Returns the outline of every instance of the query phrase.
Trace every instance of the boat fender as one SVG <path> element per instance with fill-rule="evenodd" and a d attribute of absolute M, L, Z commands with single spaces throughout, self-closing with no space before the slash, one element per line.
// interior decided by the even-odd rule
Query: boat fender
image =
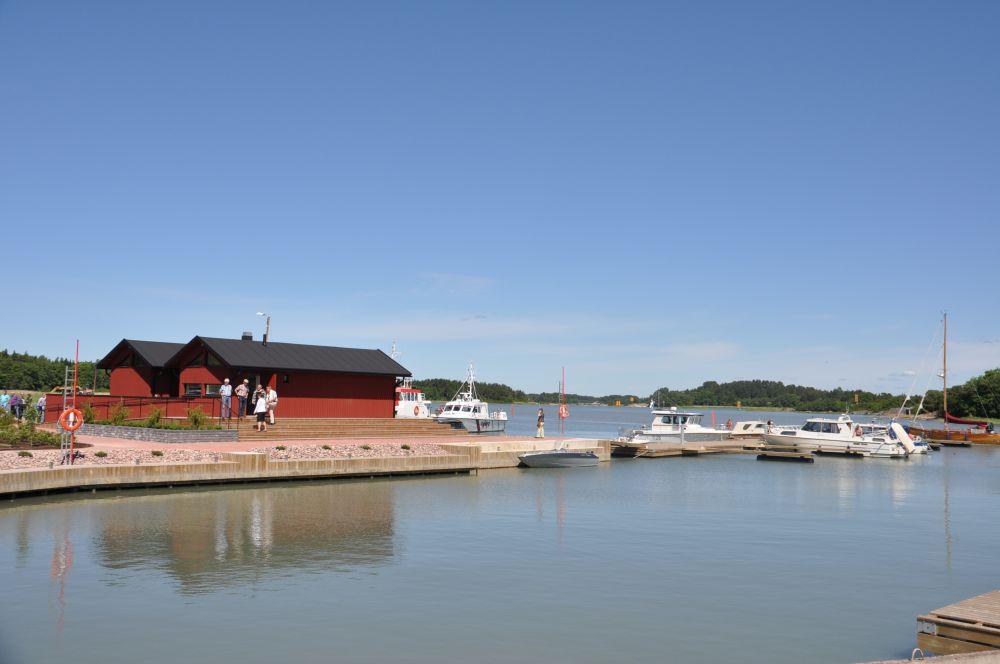
<path fill-rule="evenodd" d="M 418 406 L 414 406 L 413 411 L 414 416 L 417 416 L 419 413 L 419 408 Z"/>

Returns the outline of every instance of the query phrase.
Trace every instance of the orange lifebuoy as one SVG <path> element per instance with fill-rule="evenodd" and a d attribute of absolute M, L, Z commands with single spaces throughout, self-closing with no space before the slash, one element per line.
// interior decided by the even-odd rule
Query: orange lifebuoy
<path fill-rule="evenodd" d="M 413 411 L 414 416 L 420 415 L 419 414 L 419 408 L 418 406 L 414 406 Z"/>
<path fill-rule="evenodd" d="M 83 422 L 83 413 L 79 410 L 74 408 L 70 408 L 63 411 L 58 418 L 59 425 L 66 431 L 74 431 L 80 428 Z M 72 421 L 68 421 L 70 417 L 73 417 Z"/>
<path fill-rule="evenodd" d="M 569 417 L 569 408 L 564 404 L 559 407 L 559 416 L 564 419 Z"/>

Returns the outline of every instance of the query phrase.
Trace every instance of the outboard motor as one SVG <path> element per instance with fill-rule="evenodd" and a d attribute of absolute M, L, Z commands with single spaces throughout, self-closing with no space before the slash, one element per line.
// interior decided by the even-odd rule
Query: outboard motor
<path fill-rule="evenodd" d="M 904 448 L 908 454 L 912 454 L 915 452 L 916 448 L 911 438 L 902 425 L 894 422 L 890 425 L 890 435 L 898 441 Z"/>

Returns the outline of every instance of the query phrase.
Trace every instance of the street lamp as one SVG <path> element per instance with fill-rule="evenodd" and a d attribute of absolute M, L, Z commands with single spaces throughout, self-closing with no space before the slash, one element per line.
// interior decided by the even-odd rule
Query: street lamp
<path fill-rule="evenodd" d="M 258 311 L 255 315 L 266 318 L 265 331 L 263 337 L 263 344 L 266 345 L 268 341 L 270 321 L 271 319 L 270 315 L 263 312 Z"/>

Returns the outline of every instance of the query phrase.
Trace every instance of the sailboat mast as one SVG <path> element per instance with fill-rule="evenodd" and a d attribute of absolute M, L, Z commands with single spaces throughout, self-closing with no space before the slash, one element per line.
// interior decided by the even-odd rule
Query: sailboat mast
<path fill-rule="evenodd" d="M 947 430 L 948 420 L 948 404 L 947 399 L 948 395 L 947 388 L 947 313 L 944 313 L 944 332 L 943 363 L 943 370 L 942 374 L 943 380 L 943 404 L 945 416 L 945 427 Z"/>

